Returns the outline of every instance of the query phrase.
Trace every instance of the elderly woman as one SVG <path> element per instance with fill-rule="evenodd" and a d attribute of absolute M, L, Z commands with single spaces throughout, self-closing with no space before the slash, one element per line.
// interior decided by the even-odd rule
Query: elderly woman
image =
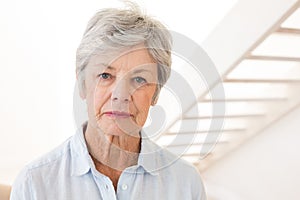
<path fill-rule="evenodd" d="M 53 151 L 30 164 L 23 170 L 14 183 L 12 190 L 11 199 L 62 200 L 68 199 L 111 200 L 115 199 L 124 200 L 148 199 L 193 200 L 206 200 L 205 192 L 199 175 L 194 167 L 151 142 L 142 131 L 150 106 L 155 105 L 161 88 L 169 77 L 171 62 L 171 36 L 165 27 L 159 22 L 142 14 L 136 6 L 133 5 L 125 9 L 105 9 L 98 12 L 89 22 L 77 52 L 77 61 L 76 72 L 79 85 L 80 97 L 86 101 L 88 116 L 88 121 L 82 125 L 75 135 Z"/>

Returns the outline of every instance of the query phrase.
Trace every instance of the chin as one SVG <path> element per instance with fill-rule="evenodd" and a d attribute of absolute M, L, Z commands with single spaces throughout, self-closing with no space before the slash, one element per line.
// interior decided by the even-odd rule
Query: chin
<path fill-rule="evenodd" d="M 109 127 L 105 126 L 107 127 L 100 126 L 98 123 L 98 127 L 105 135 L 112 136 L 126 136 L 124 135 L 138 136 L 139 134 L 140 129 L 138 129 L 134 126 L 135 127 L 128 127 L 120 128 L 120 126 L 115 124 L 110 124 L 110 126 Z"/>
<path fill-rule="evenodd" d="M 102 120 L 98 121 L 98 126 L 106 135 L 110 135 L 119 136 L 124 135 L 139 136 L 139 133 L 141 129 L 141 127 L 136 124 L 132 119 L 120 119 L 122 120 L 115 119 L 111 120 Z"/>

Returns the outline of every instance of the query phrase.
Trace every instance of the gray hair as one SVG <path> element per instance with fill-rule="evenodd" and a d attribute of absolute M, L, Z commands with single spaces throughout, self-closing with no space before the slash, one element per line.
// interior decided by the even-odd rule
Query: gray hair
<path fill-rule="evenodd" d="M 157 64 L 158 68 L 158 82 L 155 94 L 153 97 L 154 102 L 157 98 L 161 88 L 166 82 L 170 76 L 172 39 L 171 34 L 162 23 L 144 14 L 142 14 L 139 8 L 136 4 L 131 3 L 124 9 L 111 8 L 100 10 L 89 21 L 81 42 L 77 50 L 76 59 L 76 71 L 78 78 L 80 90 L 85 91 L 84 84 L 85 77 L 84 72 L 85 68 L 92 56 L 97 55 L 106 55 L 119 52 L 126 49 L 137 45 L 142 44 L 147 48 L 149 53 Z"/>

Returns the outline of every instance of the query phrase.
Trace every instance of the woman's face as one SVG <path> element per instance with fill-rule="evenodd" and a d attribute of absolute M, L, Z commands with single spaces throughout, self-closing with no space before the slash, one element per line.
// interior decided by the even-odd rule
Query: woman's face
<path fill-rule="evenodd" d="M 133 50 L 114 59 L 107 62 L 107 58 L 100 56 L 94 56 L 90 61 L 86 68 L 85 86 L 86 90 L 85 96 L 88 110 L 89 124 L 93 127 L 108 135 L 117 135 L 128 134 L 134 136 L 138 136 L 140 130 L 146 121 L 149 109 L 152 103 L 152 98 L 156 90 L 157 78 L 157 65 L 150 56 L 146 48 L 135 50 Z"/>

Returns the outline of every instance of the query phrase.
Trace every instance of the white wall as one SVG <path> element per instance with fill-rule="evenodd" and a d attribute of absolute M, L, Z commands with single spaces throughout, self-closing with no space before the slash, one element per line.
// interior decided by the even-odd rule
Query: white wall
<path fill-rule="evenodd" d="M 212 196 L 211 200 L 274 200 L 298 200 L 300 197 L 300 133 L 299 129 L 300 115 L 300 107 L 291 112 L 279 121 L 246 143 L 240 148 L 222 159 L 203 173 L 207 188 L 208 193 Z"/>

